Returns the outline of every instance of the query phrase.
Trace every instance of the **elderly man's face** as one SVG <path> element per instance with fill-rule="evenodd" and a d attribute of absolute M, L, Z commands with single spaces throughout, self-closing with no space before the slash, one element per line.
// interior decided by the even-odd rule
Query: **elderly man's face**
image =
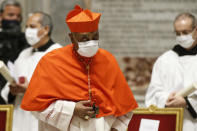
<path fill-rule="evenodd" d="M 75 45 L 78 50 L 78 42 L 84 42 L 92 40 L 98 40 L 99 38 L 99 32 L 97 31 L 93 31 L 95 32 L 91 32 L 79 33 L 73 32 L 69 34 L 71 40 L 74 45 L 75 43 Z"/>
<path fill-rule="evenodd" d="M 4 10 L 2 14 L 1 15 L 2 19 L 8 20 L 12 20 L 21 21 L 22 19 L 21 12 L 21 8 L 16 6 L 11 5 L 7 5 Z"/>
<path fill-rule="evenodd" d="M 187 38 L 191 38 L 187 36 L 190 34 L 192 35 L 192 40 L 193 38 L 194 42 L 188 45 L 188 43 L 186 46 L 180 45 L 182 46 L 186 49 L 189 50 L 193 48 L 197 43 L 197 28 L 192 26 L 192 20 L 189 18 L 184 18 L 180 19 L 176 21 L 175 20 L 174 27 L 176 35 L 176 36 L 180 36 L 183 37 L 185 42 L 183 43 L 187 43 L 187 41 L 192 41 L 189 39 L 184 39 Z"/>

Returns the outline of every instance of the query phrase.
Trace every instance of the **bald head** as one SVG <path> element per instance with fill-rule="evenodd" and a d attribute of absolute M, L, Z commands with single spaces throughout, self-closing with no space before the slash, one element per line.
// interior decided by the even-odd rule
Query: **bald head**
<path fill-rule="evenodd" d="M 185 21 L 189 22 L 190 26 L 193 28 L 195 28 L 197 24 L 197 22 L 195 16 L 191 15 L 193 14 L 187 13 L 182 13 L 177 16 L 176 17 L 174 21 L 174 25 L 176 22 Z"/>
<path fill-rule="evenodd" d="M 174 22 L 174 28 L 177 36 L 182 35 L 186 35 L 192 32 L 195 28 L 197 24 L 196 19 L 192 14 L 188 13 L 183 13 L 179 14 L 175 19 Z"/>

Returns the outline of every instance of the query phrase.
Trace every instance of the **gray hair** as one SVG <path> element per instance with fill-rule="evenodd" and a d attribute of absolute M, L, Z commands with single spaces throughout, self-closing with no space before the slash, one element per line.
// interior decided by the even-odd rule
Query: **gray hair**
<path fill-rule="evenodd" d="M 48 35 L 50 36 L 52 32 L 53 28 L 53 24 L 51 16 L 49 14 L 39 11 L 35 11 L 37 12 L 33 12 L 33 13 L 29 15 L 37 14 L 37 13 L 41 14 L 40 23 L 43 27 L 48 26 L 49 26 L 50 30 L 49 28 L 49 32 Z"/>
<path fill-rule="evenodd" d="M 182 13 L 177 16 L 176 17 L 174 21 L 174 23 L 179 20 L 182 19 L 188 18 L 191 19 L 192 23 L 192 25 L 191 25 L 193 29 L 197 26 L 197 21 L 194 15 L 190 14 L 192 13 L 184 12 L 186 13 Z"/>
<path fill-rule="evenodd" d="M 21 8 L 21 7 L 20 3 L 14 0 L 4 0 L 1 4 L 0 9 L 0 13 L 2 13 L 5 9 L 6 6 L 10 5 L 15 6 Z"/>

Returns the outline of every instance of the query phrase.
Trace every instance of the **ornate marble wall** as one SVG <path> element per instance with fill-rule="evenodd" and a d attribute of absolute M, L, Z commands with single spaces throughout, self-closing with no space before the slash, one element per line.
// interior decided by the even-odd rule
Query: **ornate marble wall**
<path fill-rule="evenodd" d="M 195 16 L 197 13 L 197 0 L 92 0 L 92 8 L 94 11 L 101 12 L 102 14 L 100 26 L 100 34 L 101 40 L 100 42 L 102 47 L 110 51 L 117 56 L 129 57 L 133 56 L 140 57 L 154 57 L 159 55 L 165 51 L 171 48 L 175 43 L 175 35 L 173 32 L 173 21 L 176 15 L 182 12 L 192 12 Z"/>

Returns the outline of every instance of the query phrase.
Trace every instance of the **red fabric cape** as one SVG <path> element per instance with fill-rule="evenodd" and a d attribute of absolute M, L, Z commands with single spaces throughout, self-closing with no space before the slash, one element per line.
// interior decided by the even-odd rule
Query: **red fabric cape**
<path fill-rule="evenodd" d="M 87 71 L 82 63 L 78 60 L 76 56 L 73 52 L 73 45 L 71 44 L 61 48 L 50 52 L 41 59 L 36 68 L 34 72 L 28 88 L 23 98 L 21 106 L 24 110 L 33 111 L 40 111 L 46 109 L 49 105 L 57 100 L 78 101 L 84 100 L 88 100 L 88 80 Z M 130 88 L 127 83 L 114 57 L 110 53 L 103 49 L 99 49 L 97 53 L 93 58 L 92 62 L 90 66 L 90 72 L 92 95 L 92 99 L 96 104 L 96 106 L 99 106 L 99 113 L 96 117 L 108 116 L 109 115 L 120 116 L 125 114 L 134 109 L 138 106 L 136 101 L 134 98 Z"/>

